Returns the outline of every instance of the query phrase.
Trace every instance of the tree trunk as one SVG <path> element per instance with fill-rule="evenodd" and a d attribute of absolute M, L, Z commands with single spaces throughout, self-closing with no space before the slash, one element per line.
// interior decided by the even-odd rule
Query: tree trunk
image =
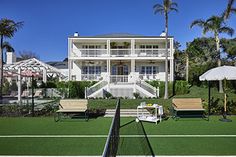
<path fill-rule="evenodd" d="M 164 99 L 168 99 L 168 13 L 165 13 L 165 35 L 166 45 L 165 49 L 166 48 L 165 63 L 165 90 Z"/>
<path fill-rule="evenodd" d="M 187 53 L 188 52 L 184 52 L 186 53 L 186 80 L 188 83 L 189 79 L 189 57 Z"/>
<path fill-rule="evenodd" d="M 2 49 L 3 45 L 3 36 L 1 36 L 0 51 L 0 103 L 2 103 L 2 90 L 3 88 L 2 89 L 3 85 L 3 47 Z"/>
<path fill-rule="evenodd" d="M 219 36 L 217 33 L 215 36 L 216 45 L 216 49 L 218 54 L 218 58 L 217 61 L 218 67 L 221 66 L 220 50 L 220 43 Z M 223 88 L 222 81 L 219 81 L 219 93 L 223 93 Z"/>

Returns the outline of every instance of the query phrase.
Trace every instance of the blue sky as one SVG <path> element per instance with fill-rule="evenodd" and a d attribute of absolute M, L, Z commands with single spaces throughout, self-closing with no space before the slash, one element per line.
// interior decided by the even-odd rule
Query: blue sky
<path fill-rule="evenodd" d="M 164 29 L 164 19 L 162 15 L 153 15 L 153 5 L 162 2 L 162 0 L 0 0 L 0 18 L 9 18 L 18 21 L 24 21 L 24 27 L 16 33 L 13 39 L 8 40 L 13 46 L 17 52 L 25 50 L 32 51 L 39 55 L 41 60 L 46 61 L 52 61 L 63 60 L 67 55 L 67 38 L 75 32 L 78 31 L 81 36 L 87 36 L 111 33 L 128 33 L 144 35 L 159 35 Z M 186 42 L 191 41 L 195 38 L 201 36 L 201 30 L 198 28 L 189 29 L 189 25 L 193 20 L 201 18 L 205 19 L 213 15 L 218 15 L 226 8 L 227 0 L 173 0 L 179 4 L 178 8 L 179 12 L 170 14 L 169 23 L 169 35 L 173 35 L 176 40 L 180 42 L 184 49 Z M 234 14 L 227 24 L 236 30 L 236 17 Z"/>

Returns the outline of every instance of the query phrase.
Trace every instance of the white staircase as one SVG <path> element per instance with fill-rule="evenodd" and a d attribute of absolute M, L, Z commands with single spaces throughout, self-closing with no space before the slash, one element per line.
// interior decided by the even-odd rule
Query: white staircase
<path fill-rule="evenodd" d="M 101 80 L 101 81 L 93 85 L 92 87 L 86 88 L 85 92 L 86 98 L 100 97 L 104 97 L 105 94 L 103 93 L 107 92 L 111 93 L 113 97 L 134 98 L 133 93 L 139 93 L 141 97 L 150 97 L 154 98 L 159 97 L 159 89 L 157 89 L 144 81 L 140 80 L 135 82 L 129 83 L 131 82 L 122 82 L 110 83 L 109 85 L 108 81 L 104 80 Z"/>
<path fill-rule="evenodd" d="M 110 90 L 109 92 L 115 97 L 124 97 L 133 98 L 134 88 L 133 90 L 134 86 L 133 88 L 134 85 L 129 83 L 115 83 L 117 84 L 112 83 L 111 85 L 110 83 Z"/>

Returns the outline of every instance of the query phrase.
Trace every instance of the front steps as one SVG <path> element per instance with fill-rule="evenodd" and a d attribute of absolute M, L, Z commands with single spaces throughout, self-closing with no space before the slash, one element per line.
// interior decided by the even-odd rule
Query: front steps
<path fill-rule="evenodd" d="M 123 117 L 136 117 L 137 115 L 137 109 L 120 109 L 120 116 Z M 114 117 L 115 111 L 115 109 L 107 109 L 105 113 L 104 117 Z M 150 113 L 146 110 L 142 111 L 146 114 Z"/>

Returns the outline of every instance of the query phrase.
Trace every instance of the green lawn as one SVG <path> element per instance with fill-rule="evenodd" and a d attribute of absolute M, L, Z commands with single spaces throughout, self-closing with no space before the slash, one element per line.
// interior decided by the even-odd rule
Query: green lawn
<path fill-rule="evenodd" d="M 228 117 L 234 121 L 227 124 L 218 120 L 220 116 L 212 116 L 209 121 L 198 118 L 194 119 L 188 118 L 175 121 L 171 118 L 158 124 L 150 123 L 136 123 L 133 118 L 121 118 L 121 128 L 120 132 L 122 136 L 120 139 L 118 154 L 123 155 L 150 155 L 154 154 L 159 155 L 236 155 L 236 137 L 145 137 L 144 135 L 236 135 L 236 116 Z M 54 122 L 52 117 L 38 118 L 21 118 L 0 118 L 0 155 L 101 155 L 104 147 L 111 122 L 111 118 L 103 118 L 91 119 L 87 122 L 80 120 L 69 120 L 61 122 Z M 106 135 L 103 137 L 35 137 L 22 137 L 6 138 L 5 135 Z M 127 137 L 122 135 L 142 135 L 141 137 Z"/>

